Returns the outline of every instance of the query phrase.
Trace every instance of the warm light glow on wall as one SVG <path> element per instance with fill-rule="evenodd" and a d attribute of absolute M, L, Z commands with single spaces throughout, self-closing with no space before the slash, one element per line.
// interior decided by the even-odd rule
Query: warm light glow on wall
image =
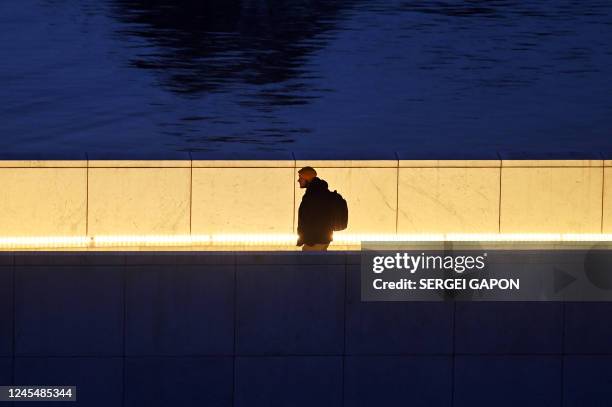
<path fill-rule="evenodd" d="M 564 236 L 566 235 L 558 234 L 527 233 L 507 234 L 482 234 L 478 233 L 472 234 L 450 233 L 446 235 L 446 240 L 453 241 L 542 241 L 546 242 L 553 241 L 565 241 Z"/>
<path fill-rule="evenodd" d="M 363 241 L 445 241 L 444 234 L 346 234 L 341 232 L 339 233 L 334 233 L 334 238 L 333 243 L 347 245 L 358 245 Z"/>
<path fill-rule="evenodd" d="M 189 246 L 194 245 L 209 244 L 211 238 L 207 235 L 123 235 L 115 235 L 111 236 L 93 236 L 92 241 L 93 247 L 115 247 L 119 246 L 123 247 L 158 246 Z"/>
<path fill-rule="evenodd" d="M 6 237 L 0 238 L 0 249 L 6 250 L 21 249 L 67 249 L 74 248 L 93 249 L 100 248 L 179 247 L 209 249 L 232 247 L 263 247 L 267 249 L 282 248 L 299 248 L 295 246 L 297 235 L 289 234 L 216 234 L 214 235 L 125 235 L 103 236 L 66 237 L 58 236 L 36 237 Z M 591 241 L 612 242 L 612 234 L 541 234 L 537 233 L 505 234 L 458 234 L 454 233 L 442 234 L 350 234 L 341 232 L 335 234 L 331 246 L 346 246 L 359 250 L 362 241 L 387 241 L 391 242 L 414 241 L 504 241 L 512 242 L 529 241 L 554 242 Z"/>
<path fill-rule="evenodd" d="M 563 236 L 566 241 L 612 241 L 612 234 L 565 234 Z"/>
<path fill-rule="evenodd" d="M 291 234 L 218 234 L 211 236 L 211 242 L 215 245 L 283 245 L 281 246 L 295 244 L 298 236 Z"/>
<path fill-rule="evenodd" d="M 92 238 L 88 237 L 72 237 L 51 236 L 47 237 L 0 237 L 0 249 L 19 249 L 70 248 L 86 248 L 90 246 Z"/>

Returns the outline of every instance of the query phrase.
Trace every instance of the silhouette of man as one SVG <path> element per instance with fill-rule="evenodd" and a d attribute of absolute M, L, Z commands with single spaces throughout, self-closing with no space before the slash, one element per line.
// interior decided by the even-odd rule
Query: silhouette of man
<path fill-rule="evenodd" d="M 299 207 L 298 216 L 298 237 L 297 246 L 303 246 L 302 251 L 326 251 L 333 238 L 333 233 L 328 206 L 329 192 L 327 182 L 317 177 L 316 171 L 311 167 L 304 167 L 298 171 L 299 177 L 297 181 L 301 188 L 307 188 Z"/>

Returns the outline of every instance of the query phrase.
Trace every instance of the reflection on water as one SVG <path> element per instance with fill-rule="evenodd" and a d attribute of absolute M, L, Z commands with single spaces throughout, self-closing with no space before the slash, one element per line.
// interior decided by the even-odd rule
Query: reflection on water
<path fill-rule="evenodd" d="M 315 1 L 294 0 L 290 1 L 261 1 L 213 0 L 209 1 L 137 0 L 113 0 L 113 16 L 126 25 L 118 30 L 124 35 L 142 37 L 155 47 L 155 51 L 138 54 L 130 60 L 130 65 L 155 72 L 161 87 L 182 96 L 197 98 L 208 93 L 236 93 L 232 96 L 238 106 L 264 115 L 273 113 L 275 106 L 303 105 L 316 96 L 311 95 L 318 90 L 304 81 L 316 74 L 304 68 L 305 61 L 313 52 L 324 47 L 327 41 L 324 34 L 334 28 L 341 10 L 350 6 L 354 2 L 333 0 Z M 191 130 L 192 135 L 184 139 L 194 145 L 189 150 L 208 150 L 206 144 L 237 142 L 265 146 L 273 150 L 275 146 L 293 142 L 296 134 L 308 134 L 309 128 L 289 128 L 281 118 L 265 126 L 251 129 L 250 134 L 243 132 L 230 132 L 220 135 L 198 134 L 191 122 L 208 120 L 217 125 L 235 125 L 231 118 L 195 115 L 182 118 L 177 134 Z"/>
<path fill-rule="evenodd" d="M 612 4 L 608 1 L 536 1 L 264 0 L 44 0 L 6 0 L 0 3 L 0 39 L 5 62 L 0 68 L 4 104 L 0 109 L 0 146 L 4 151 L 121 152 L 208 151 L 214 152 L 311 151 L 366 155 L 376 151 L 441 151 L 448 155 L 489 154 L 498 150 L 530 150 L 536 152 L 559 150 L 612 150 Z"/>
<path fill-rule="evenodd" d="M 241 84 L 262 85 L 285 82 L 309 73 L 303 68 L 307 58 L 315 51 L 325 46 L 327 40 L 321 35 L 334 28 L 341 10 L 352 5 L 350 1 L 325 0 L 319 1 L 248 1 L 228 0 L 190 1 L 160 0 L 156 1 L 136 0 L 114 0 L 113 13 L 121 22 L 129 24 L 120 32 L 145 38 L 158 48 L 154 53 L 138 55 L 130 61 L 134 67 L 152 70 L 160 74 L 162 86 L 180 94 L 195 94 L 207 92 L 224 92 L 226 87 L 234 87 Z M 309 99 L 304 93 L 304 84 L 297 83 L 286 87 L 284 92 L 272 92 L 262 91 L 258 95 L 262 103 L 274 105 L 304 104 Z"/>

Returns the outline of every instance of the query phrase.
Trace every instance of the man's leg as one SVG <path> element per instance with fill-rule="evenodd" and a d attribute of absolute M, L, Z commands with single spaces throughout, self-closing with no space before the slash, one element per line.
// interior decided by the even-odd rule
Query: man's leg
<path fill-rule="evenodd" d="M 329 243 L 317 243 L 313 245 L 310 245 L 304 244 L 302 248 L 303 251 L 326 251 L 329 245 Z"/>

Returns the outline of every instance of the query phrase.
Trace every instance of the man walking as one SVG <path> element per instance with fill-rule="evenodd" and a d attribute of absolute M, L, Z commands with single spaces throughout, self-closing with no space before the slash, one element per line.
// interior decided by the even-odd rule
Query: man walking
<path fill-rule="evenodd" d="M 298 237 L 297 246 L 303 246 L 302 251 L 326 251 L 333 238 L 333 230 L 329 208 L 329 192 L 327 182 L 317 177 L 316 171 L 311 167 L 304 167 L 298 171 L 299 176 L 298 181 L 300 188 L 307 188 L 299 207 L 298 216 Z"/>

